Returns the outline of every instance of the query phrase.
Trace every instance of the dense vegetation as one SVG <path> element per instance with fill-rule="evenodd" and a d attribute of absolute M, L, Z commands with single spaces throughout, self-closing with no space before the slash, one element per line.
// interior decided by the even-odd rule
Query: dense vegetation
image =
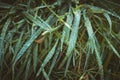
<path fill-rule="evenodd" d="M 120 15 L 119 17 L 120 12 L 119 9 L 120 5 L 120 1 L 108 0 L 0 0 L 0 80 L 120 80 Z"/>

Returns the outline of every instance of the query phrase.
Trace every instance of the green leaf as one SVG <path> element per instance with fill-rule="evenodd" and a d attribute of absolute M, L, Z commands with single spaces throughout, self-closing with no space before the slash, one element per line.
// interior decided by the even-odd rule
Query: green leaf
<path fill-rule="evenodd" d="M 49 26 L 50 27 L 47 23 L 46 25 L 46 22 L 39 17 L 39 19 L 37 18 L 36 20 L 31 14 L 27 13 L 23 13 L 26 18 L 27 18 L 35 24 L 39 26 L 43 29 L 45 30 L 49 30 Z"/>
<path fill-rule="evenodd" d="M 67 51 L 66 56 L 63 60 L 59 67 L 60 69 L 62 67 L 67 59 L 68 58 L 75 47 L 76 42 L 78 37 L 78 33 L 79 27 L 81 16 L 81 11 L 80 10 L 76 10 L 76 12 L 74 12 L 74 21 L 72 27 L 72 29 L 69 41 L 68 46 L 68 47 Z"/>
<path fill-rule="evenodd" d="M 110 27 L 110 34 L 112 30 L 112 22 L 110 17 L 109 14 L 105 13 L 104 14 L 104 15 L 108 22 Z"/>
<path fill-rule="evenodd" d="M 88 16 L 86 16 L 86 10 L 84 10 L 83 13 L 84 20 L 85 24 L 85 26 L 87 29 L 88 34 L 89 38 L 88 46 L 92 52 L 93 53 L 95 51 L 96 58 L 98 63 L 99 68 L 101 77 L 101 80 L 103 80 L 104 76 L 103 65 L 102 64 L 102 60 L 100 55 L 100 51 L 98 50 L 100 50 L 98 46 L 96 45 L 98 45 L 97 41 L 95 37 L 95 35 L 93 31 L 91 23 Z M 88 58 L 89 57 L 89 53 L 87 57 Z M 86 62 L 85 65 L 86 67 Z M 89 59 L 87 59 L 87 60 L 88 60 Z"/>
<path fill-rule="evenodd" d="M 120 16 L 114 12 L 115 13 L 113 13 L 109 11 L 105 12 L 119 19 L 120 21 Z"/>
<path fill-rule="evenodd" d="M 4 44 L 5 46 L 4 41 L 5 37 L 7 32 L 7 30 L 11 22 L 11 17 L 9 17 L 5 23 L 3 27 L 2 32 L 0 36 L 0 66 L 2 61 L 2 56 L 4 52 Z"/>
<path fill-rule="evenodd" d="M 70 56 L 68 58 L 65 70 L 64 75 L 65 77 L 67 75 L 68 69 L 71 61 L 72 55 L 71 53 Z"/>
<path fill-rule="evenodd" d="M 42 31 L 42 29 L 40 28 L 34 33 L 33 34 L 29 40 L 25 43 L 18 53 L 14 59 L 13 64 L 14 67 L 16 63 L 21 57 L 29 47 L 33 42 L 40 34 Z"/>
<path fill-rule="evenodd" d="M 65 25 L 63 29 L 61 41 L 61 49 L 62 51 L 63 44 L 64 42 L 68 42 L 70 33 L 70 29 L 67 27 L 65 26 L 67 25 Z M 66 23 L 68 23 L 69 26 L 72 26 L 73 18 L 73 16 L 71 8 L 69 8 L 69 14 L 67 16 Z"/>
<path fill-rule="evenodd" d="M 67 28 L 71 29 L 71 26 L 68 25 L 61 17 L 57 14 L 48 6 L 44 0 L 41 1 L 45 4 L 45 5 L 50 11 L 51 12 L 63 23 L 67 26 L 65 27 L 69 27 Z"/>
<path fill-rule="evenodd" d="M 92 39 L 94 34 L 93 35 L 93 31 L 91 23 L 89 19 L 86 15 L 86 10 L 84 10 L 83 13 L 84 20 L 85 24 L 85 26 L 87 29 L 88 34 L 90 39 Z"/>
<path fill-rule="evenodd" d="M 36 76 L 40 76 L 39 75 L 46 65 L 53 56 L 55 52 L 56 47 L 58 43 L 58 39 L 55 44 L 46 57 L 43 62 L 39 70 L 38 71 Z"/>
<path fill-rule="evenodd" d="M 25 78 L 25 80 L 28 80 L 28 76 L 30 67 L 31 58 L 29 58 L 26 65 Z"/>
<path fill-rule="evenodd" d="M 93 14 L 94 13 L 105 13 L 107 11 L 105 9 L 98 7 L 90 5 L 86 5 L 84 6 L 89 7 Z"/>
<path fill-rule="evenodd" d="M 22 46 L 22 39 L 24 34 L 24 30 L 23 32 L 21 32 L 20 36 L 16 44 L 15 49 L 15 55 L 16 55 L 18 51 L 19 51 Z"/>
<path fill-rule="evenodd" d="M 68 42 L 68 47 L 66 55 L 68 58 L 69 56 L 75 47 L 76 42 L 77 40 L 79 27 L 81 15 L 81 11 L 79 10 L 74 13 L 75 17 L 74 15 L 74 21 L 72 27 L 72 31 L 70 37 L 69 44 Z"/>
<path fill-rule="evenodd" d="M 44 69 L 42 71 L 43 75 L 45 78 L 45 80 L 50 80 L 48 75 Z"/>
<path fill-rule="evenodd" d="M 87 30 L 88 36 L 89 36 L 88 41 L 88 45 L 91 49 L 93 53 L 94 50 L 94 40 L 95 42 L 94 38 L 94 34 L 91 23 L 88 16 L 86 14 L 86 10 L 84 10 L 83 13 L 84 23 Z"/>
<path fill-rule="evenodd" d="M 35 46 L 33 52 L 33 65 L 34 69 L 33 67 L 35 73 L 36 71 L 37 64 L 38 54 L 38 44 L 35 44 Z"/>
<path fill-rule="evenodd" d="M 119 58 L 120 58 L 120 54 L 118 52 L 115 48 L 107 38 L 107 37 L 104 36 L 104 37 L 109 45 L 113 51 L 118 57 Z"/>
<path fill-rule="evenodd" d="M 84 65 L 84 70 L 85 70 L 89 60 L 90 54 L 90 49 L 92 48 L 88 47 L 87 48 L 86 59 Z"/>
<path fill-rule="evenodd" d="M 51 66 L 49 70 L 48 77 L 50 75 L 52 71 L 55 66 L 55 64 L 59 56 L 60 51 L 60 47 L 58 47 L 54 56 Z M 59 44 L 59 46 L 60 46 L 60 45 Z"/>

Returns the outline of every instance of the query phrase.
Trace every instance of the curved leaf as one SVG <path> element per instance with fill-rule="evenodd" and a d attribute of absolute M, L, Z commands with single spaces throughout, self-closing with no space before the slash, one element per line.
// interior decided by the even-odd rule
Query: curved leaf
<path fill-rule="evenodd" d="M 112 22 L 110 17 L 109 14 L 105 13 L 104 14 L 104 15 L 108 22 L 110 27 L 110 34 L 112 30 Z"/>

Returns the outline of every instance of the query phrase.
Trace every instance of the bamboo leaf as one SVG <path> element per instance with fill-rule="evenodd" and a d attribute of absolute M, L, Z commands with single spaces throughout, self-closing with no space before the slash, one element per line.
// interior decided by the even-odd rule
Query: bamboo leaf
<path fill-rule="evenodd" d="M 35 73 L 36 71 L 37 64 L 38 54 L 38 44 L 35 44 L 35 46 L 33 52 L 33 65 L 34 69 L 33 67 Z"/>
<path fill-rule="evenodd" d="M 67 28 L 72 29 L 70 25 L 69 25 L 58 15 L 48 6 L 44 0 L 42 0 L 42 1 L 49 10 L 57 17 L 60 21 L 66 25 L 66 27 L 69 27 Z"/>
<path fill-rule="evenodd" d="M 22 45 L 22 38 L 24 34 L 24 30 L 23 32 L 21 32 L 20 38 L 18 40 L 16 44 L 15 50 L 15 54 L 17 54 L 17 53 L 20 49 Z"/>
<path fill-rule="evenodd" d="M 110 34 L 112 30 L 112 22 L 110 17 L 109 14 L 105 13 L 102 15 L 104 15 L 108 22 L 110 27 Z"/>
<path fill-rule="evenodd" d="M 98 63 L 99 68 L 101 77 L 101 80 L 105 79 L 104 78 L 104 73 L 103 68 L 102 61 L 99 50 L 99 47 L 97 47 L 97 43 L 98 44 L 94 35 L 94 34 L 91 23 L 88 16 L 86 16 L 86 10 L 83 11 L 84 23 L 85 21 L 85 26 L 87 29 L 87 30 L 89 37 L 89 41 L 91 42 L 88 42 L 88 47 L 90 47 L 90 49 L 92 52 L 93 53 L 95 51 L 96 58 Z M 89 56 L 88 54 L 88 56 L 87 59 Z"/>
<path fill-rule="evenodd" d="M 93 37 L 93 31 L 91 23 L 89 19 L 86 15 L 86 10 L 84 10 L 83 13 L 84 20 L 85 24 L 85 26 L 87 29 L 88 34 L 90 39 L 94 38 Z"/>
<path fill-rule="evenodd" d="M 91 49 L 93 54 L 94 48 L 94 34 L 91 23 L 88 17 L 87 15 L 86 17 L 86 10 L 84 10 L 83 13 L 84 23 L 87 30 L 88 35 L 89 37 L 88 42 L 89 40 L 88 44 L 89 43 L 88 45 Z"/>
<path fill-rule="evenodd" d="M 66 56 L 60 65 L 59 68 L 61 68 L 64 64 L 67 59 L 68 58 L 75 47 L 76 42 L 77 40 L 79 27 L 81 16 L 81 11 L 80 10 L 76 10 L 74 13 L 74 21 L 72 27 L 73 25 L 72 30 L 72 32 L 71 32 L 69 41 L 68 46 L 68 47 L 67 51 Z"/>
<path fill-rule="evenodd" d="M 74 21 L 72 27 L 73 25 L 71 35 L 70 34 L 70 39 L 68 45 L 68 47 L 66 55 L 68 58 L 69 56 L 75 47 L 76 42 L 77 40 L 79 27 L 81 15 L 81 11 L 79 10 L 74 13 L 75 17 L 74 15 Z"/>
<path fill-rule="evenodd" d="M 89 7 L 93 14 L 94 13 L 105 13 L 106 11 L 106 10 L 99 7 L 94 6 L 90 5 L 86 5 L 84 6 Z"/>
<path fill-rule="evenodd" d="M 104 37 L 113 51 L 118 57 L 119 58 L 120 58 L 120 54 L 118 52 L 108 39 L 104 36 Z"/>
<path fill-rule="evenodd" d="M 58 43 L 58 39 L 55 44 L 46 57 L 43 62 L 39 70 L 38 71 L 36 76 L 40 76 L 39 75 L 46 65 L 53 56 L 55 52 L 56 47 Z"/>
<path fill-rule="evenodd" d="M 50 80 L 48 75 L 44 69 L 42 70 L 43 76 L 44 76 L 46 80 Z"/>
<path fill-rule="evenodd" d="M 70 30 L 67 26 L 66 28 L 66 24 L 63 29 L 63 31 L 61 41 L 61 49 L 62 51 L 63 44 L 64 42 L 68 42 L 70 33 Z M 73 16 L 71 8 L 69 8 L 69 15 L 68 13 L 66 22 L 67 23 L 71 26 L 72 26 L 73 18 Z"/>
<path fill-rule="evenodd" d="M 25 80 L 28 80 L 28 77 L 30 66 L 31 59 L 28 59 L 26 67 L 25 78 Z"/>
<path fill-rule="evenodd" d="M 39 17 L 39 19 L 36 19 L 31 15 L 28 13 L 23 13 L 26 18 L 27 18 L 35 24 L 39 26 L 43 29 L 45 30 L 49 30 L 48 25 L 48 23 L 47 26 L 44 24 L 45 23 L 47 23 L 45 22 L 43 20 L 42 21 L 38 20 L 42 18 Z M 43 22 L 44 22 L 43 24 L 42 22 Z"/>
<path fill-rule="evenodd" d="M 29 47 L 32 43 L 40 34 L 42 30 L 40 27 L 31 37 L 23 46 L 18 53 L 14 59 L 13 64 L 14 67 L 16 63 L 21 57 Z"/>
<path fill-rule="evenodd" d="M 57 51 L 55 54 L 55 55 L 52 62 L 51 66 L 49 70 L 48 77 L 50 75 L 52 71 L 55 66 L 55 64 L 59 56 L 60 51 L 60 47 L 58 47 L 56 51 Z"/>
<path fill-rule="evenodd" d="M 114 12 L 115 13 L 113 13 L 109 11 L 105 12 L 119 19 L 120 21 L 120 16 Z"/>
<path fill-rule="evenodd" d="M 88 47 L 86 55 L 85 65 L 84 66 L 84 71 L 88 63 L 90 55 L 90 49 L 92 48 Z"/>
<path fill-rule="evenodd" d="M 2 32 L 0 36 L 0 65 L 1 67 L 2 58 L 4 51 L 4 41 L 7 31 L 8 28 L 11 22 L 11 17 L 9 17 L 5 23 L 3 27 Z"/>
<path fill-rule="evenodd" d="M 72 55 L 71 53 L 70 56 L 68 58 L 65 70 L 64 75 L 65 77 L 67 75 L 68 69 L 71 61 Z"/>

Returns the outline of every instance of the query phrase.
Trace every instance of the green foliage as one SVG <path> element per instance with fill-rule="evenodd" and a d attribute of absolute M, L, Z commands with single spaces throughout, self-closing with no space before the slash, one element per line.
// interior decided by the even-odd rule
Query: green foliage
<path fill-rule="evenodd" d="M 20 0 L 22 1 L 16 0 L 15 2 L 11 0 L 11 2 L 7 1 L 1 1 L 0 4 L 0 62 L 0 80 L 22 80 L 20 79 L 28 80 L 55 80 L 53 79 L 60 80 L 68 79 L 73 80 L 101 80 L 120 79 L 119 74 L 120 76 L 120 61 L 119 63 L 120 57 L 120 29 L 119 25 L 120 20 L 120 16 L 113 10 L 120 6 L 113 2 L 107 1 L 103 1 L 107 8 L 97 3 L 98 0 L 93 0 L 85 2 L 81 0 L 73 0 L 69 1 L 59 0 L 54 1 L 44 0 Z M 111 10 L 107 9 L 110 5 Z M 112 8 L 110 4 L 114 4 Z"/>

